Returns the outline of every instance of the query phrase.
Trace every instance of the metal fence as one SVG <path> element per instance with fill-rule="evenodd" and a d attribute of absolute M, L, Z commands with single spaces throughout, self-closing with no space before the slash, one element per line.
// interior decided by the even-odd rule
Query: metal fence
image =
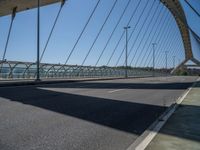
<path fill-rule="evenodd" d="M 83 78 L 114 77 L 124 77 L 125 75 L 125 70 L 124 68 L 114 67 L 108 67 L 104 66 L 98 67 L 89 66 L 69 65 L 55 64 L 51 64 L 41 63 L 40 66 L 40 77 L 43 78 L 79 78 L 79 77 Z M 0 64 L 0 78 L 3 79 L 32 79 L 36 78 L 36 63 L 27 62 L 9 61 L 1 61 Z M 152 76 L 153 72 L 152 70 L 137 68 L 133 69 L 127 69 L 128 75 L 129 77 L 140 76 Z M 156 72 L 155 75 L 159 76 L 164 74 L 161 72 Z"/>

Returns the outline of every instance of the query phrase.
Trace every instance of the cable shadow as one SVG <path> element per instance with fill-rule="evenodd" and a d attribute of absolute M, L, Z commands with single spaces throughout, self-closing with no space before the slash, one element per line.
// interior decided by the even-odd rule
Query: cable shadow
<path fill-rule="evenodd" d="M 194 82 L 176 83 L 141 83 L 110 83 L 92 82 L 77 82 L 79 83 L 71 84 L 52 84 L 41 86 L 40 87 L 58 88 L 85 88 L 108 89 L 161 89 L 166 90 L 164 89 L 173 90 L 182 90 L 186 89 L 192 85 L 193 83 Z"/>
<path fill-rule="evenodd" d="M 200 128 L 199 130 L 200 122 L 199 116 L 200 112 L 200 108 L 199 106 L 187 105 L 183 105 L 181 104 L 174 114 L 171 116 L 167 122 L 160 131 L 160 133 L 165 135 L 169 135 L 173 137 L 177 137 L 183 139 L 200 142 Z"/>
<path fill-rule="evenodd" d="M 0 96 L 9 100 L 19 102 L 28 105 L 30 105 L 58 113 L 77 118 L 90 122 L 122 131 L 138 135 L 141 135 L 157 118 L 167 107 L 161 106 L 138 103 L 108 99 L 104 98 L 100 98 L 89 96 L 78 95 L 74 94 L 57 92 L 48 90 L 41 89 L 36 87 L 22 87 L 18 88 L 0 88 Z M 170 132 L 173 130 L 165 130 L 161 133 L 165 134 L 183 138 L 196 141 L 200 141 L 200 139 L 193 136 L 181 133 L 184 131 L 176 132 Z M 192 106 L 184 106 L 191 110 L 195 110 L 200 113 L 200 107 Z M 187 121 L 184 123 L 187 124 Z M 179 126 L 176 127 L 179 128 Z"/>
<path fill-rule="evenodd" d="M 93 97 L 64 93 L 40 89 L 36 87 L 29 87 L 28 90 L 25 86 L 24 88 L 11 88 L 8 90 L 4 89 L 0 89 L 0 97 L 8 99 L 12 101 L 16 101 L 21 103 L 38 107 L 44 109 L 85 120 L 91 122 L 112 128 L 123 131 L 140 135 L 166 108 L 166 107 L 150 105 L 146 104 L 142 104 L 131 102 L 121 101 L 102 98 Z"/>

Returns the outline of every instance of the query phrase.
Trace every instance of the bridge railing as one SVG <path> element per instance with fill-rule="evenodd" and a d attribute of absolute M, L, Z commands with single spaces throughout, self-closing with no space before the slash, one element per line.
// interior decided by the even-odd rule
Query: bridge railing
<path fill-rule="evenodd" d="M 69 65 L 53 64 L 49 64 L 41 63 L 40 66 L 40 77 L 43 78 L 92 78 L 113 77 L 124 77 L 125 75 L 125 68 L 119 67 L 109 67 L 103 66 L 99 67 L 87 66 Z M 35 79 L 36 77 L 36 71 L 37 71 L 36 67 L 36 63 L 27 62 L 7 61 L 1 61 L 0 64 L 0 79 Z M 152 70 L 139 68 L 134 68 L 130 69 L 131 68 L 127 69 L 129 78 L 130 77 L 151 76 L 152 76 L 153 72 Z M 159 76 L 164 75 L 164 73 L 162 72 L 156 71 L 154 75 Z"/>

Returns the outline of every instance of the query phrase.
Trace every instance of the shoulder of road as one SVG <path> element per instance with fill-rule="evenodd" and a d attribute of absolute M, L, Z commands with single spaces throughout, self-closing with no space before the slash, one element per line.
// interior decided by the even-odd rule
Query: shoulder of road
<path fill-rule="evenodd" d="M 161 129 L 155 137 L 149 144 L 146 148 L 146 150 L 172 150 L 170 149 L 179 150 L 195 150 L 200 149 L 200 116 L 200 81 L 197 81 L 179 106 L 173 114 L 167 121 L 166 123 Z"/>

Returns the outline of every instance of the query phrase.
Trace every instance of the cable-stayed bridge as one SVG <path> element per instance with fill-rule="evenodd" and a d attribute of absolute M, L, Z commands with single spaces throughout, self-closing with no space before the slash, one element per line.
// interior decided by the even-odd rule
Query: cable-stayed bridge
<path fill-rule="evenodd" d="M 187 149 L 200 149 L 200 120 L 198 114 L 200 114 L 200 88 L 199 70 L 200 50 L 199 26 L 200 16 L 200 0 L 0 0 L 0 150 L 113 150 L 130 150 L 159 149 L 163 150 L 168 149 L 182 150 Z M 187 71 L 192 74 L 185 76 Z M 172 74 L 182 75 L 176 77 Z"/>
<path fill-rule="evenodd" d="M 199 52 L 199 37 L 187 22 L 186 15 L 181 3 L 177 0 L 154 0 L 150 1 L 140 0 L 142 1 L 127 0 L 115 17 L 118 17 L 115 22 L 109 27 L 110 33 L 105 36 L 100 46 L 99 47 L 98 41 L 105 32 L 106 25 L 108 25 L 114 14 L 116 14 L 116 9 L 119 9 L 120 1 L 116 0 L 109 2 L 110 6 L 105 12 L 106 16 L 99 22 L 100 26 L 96 30 L 93 39 L 90 44 L 88 49 L 84 50 L 83 57 L 73 58 L 73 55 L 78 55 L 80 50 L 77 50 L 84 36 L 86 36 L 92 20 L 96 20 L 97 11 L 106 4 L 99 0 L 95 3 L 88 16 L 79 33 L 71 45 L 72 46 L 67 53 L 67 55 L 62 62 L 53 64 L 50 62 L 43 62 L 47 53 L 59 21 L 62 22 L 61 17 L 63 9 L 67 9 L 68 4 L 74 1 L 56 0 L 32 0 L 28 1 L 20 0 L 11 1 L 5 0 L 0 0 L 0 17 L 11 15 L 11 19 L 8 30 L 5 43 L 2 49 L 3 50 L 1 62 L 1 78 L 35 78 L 40 76 L 45 78 L 52 77 L 75 77 L 94 76 L 123 76 L 128 72 L 128 76 L 145 75 L 153 75 L 156 71 L 159 75 L 169 73 L 169 72 L 174 73 L 185 65 L 189 61 L 193 62 L 192 66 L 199 65 L 199 59 L 193 53 L 194 49 Z M 18 61 L 13 58 L 11 62 L 7 58 L 7 54 L 9 51 L 9 46 L 12 42 L 10 39 L 13 33 L 13 29 L 19 13 L 28 11 L 35 8 L 37 15 L 37 19 L 34 20 L 37 24 L 37 31 L 36 29 L 37 39 L 35 53 L 37 52 L 37 58 L 34 62 Z M 61 3 L 51 26 L 44 43 L 44 48 L 41 48 L 40 27 L 41 21 L 42 21 L 40 9 L 43 10 L 43 6 L 50 7 L 47 5 Z M 193 36 L 196 41 L 197 48 L 192 47 L 191 40 Z M 84 59 L 72 65 L 72 59 Z M 95 57 L 94 63 L 87 63 L 87 61 L 91 59 L 91 57 Z M 123 26 L 131 26 L 127 31 L 123 30 Z M 198 14 L 198 12 L 187 2 L 194 12 Z M 54 44 L 60 44 L 57 40 Z M 111 43 L 114 48 L 110 48 Z M 99 52 L 93 53 L 95 52 L 97 48 Z"/>

